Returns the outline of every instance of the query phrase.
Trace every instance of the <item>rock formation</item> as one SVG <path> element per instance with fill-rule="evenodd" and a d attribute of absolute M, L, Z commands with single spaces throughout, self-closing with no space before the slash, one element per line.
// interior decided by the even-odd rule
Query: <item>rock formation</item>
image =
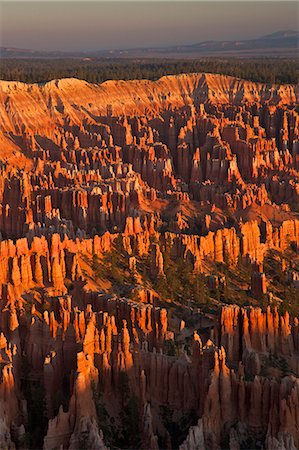
<path fill-rule="evenodd" d="M 0 81 L 0 401 L 0 448 L 89 449 L 126 448 L 191 450 L 256 448 L 288 450 L 299 449 L 299 309 L 298 305 L 299 193 L 299 125 L 297 85 L 268 86 L 220 75 L 196 74 L 164 77 L 156 81 L 107 81 L 99 86 L 75 79 L 54 80 L 39 86 Z"/>

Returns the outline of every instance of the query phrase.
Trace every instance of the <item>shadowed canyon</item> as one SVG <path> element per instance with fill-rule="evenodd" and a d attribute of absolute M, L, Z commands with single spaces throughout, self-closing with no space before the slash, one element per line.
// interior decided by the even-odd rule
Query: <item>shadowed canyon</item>
<path fill-rule="evenodd" d="M 120 449 L 239 450 L 244 449 L 299 450 L 299 85 L 267 85 L 209 73 L 165 76 L 156 81 L 108 81 L 98 85 L 72 78 L 34 84 L 0 80 L 0 369 L 0 449 Z"/>

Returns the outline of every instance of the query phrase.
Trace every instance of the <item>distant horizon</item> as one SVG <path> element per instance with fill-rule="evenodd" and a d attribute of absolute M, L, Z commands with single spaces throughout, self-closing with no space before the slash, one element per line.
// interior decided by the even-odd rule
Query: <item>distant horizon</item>
<path fill-rule="evenodd" d="M 132 47 L 116 47 L 112 49 L 110 48 L 97 49 L 67 50 L 51 49 L 51 50 L 32 48 L 18 46 L 0 45 L 2 48 L 13 49 L 24 51 L 44 52 L 55 53 L 80 53 L 105 52 L 109 52 L 127 50 L 141 49 L 154 48 L 166 48 L 174 46 L 185 46 L 198 44 L 199 43 L 208 42 L 212 41 L 207 39 L 208 40 L 204 40 L 193 42 L 175 44 L 148 46 L 147 45 Z M 287 32 L 298 33 L 299 36 L 299 31 L 289 29 L 287 30 L 274 30 L 271 32 L 263 35 L 250 37 L 247 39 L 223 39 L 219 38 L 214 40 L 219 42 L 226 41 L 234 41 L 253 40 L 262 38 L 273 34 Z"/>
<path fill-rule="evenodd" d="M 298 31 L 298 3 L 293 1 L 250 1 L 236 2 L 232 1 L 210 2 L 189 1 L 173 2 L 132 2 L 123 1 L 101 2 L 89 2 L 13 1 L 0 3 L 0 46 L 28 50 L 51 52 L 87 52 L 185 45 L 190 45 L 206 41 L 227 41 L 256 39 L 266 35 L 285 30 Z"/>

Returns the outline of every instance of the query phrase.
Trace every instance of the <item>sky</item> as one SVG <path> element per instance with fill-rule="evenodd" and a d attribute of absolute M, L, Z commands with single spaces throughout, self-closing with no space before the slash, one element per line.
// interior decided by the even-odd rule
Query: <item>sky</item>
<path fill-rule="evenodd" d="M 163 46 L 194 43 L 209 40 L 250 39 L 281 30 L 298 30 L 299 12 L 299 1 L 241 1 L 156 1 L 76 1 L 26 1 L 0 0 L 0 46 L 42 50 L 72 50 L 70 51 L 117 49 L 153 46 Z"/>

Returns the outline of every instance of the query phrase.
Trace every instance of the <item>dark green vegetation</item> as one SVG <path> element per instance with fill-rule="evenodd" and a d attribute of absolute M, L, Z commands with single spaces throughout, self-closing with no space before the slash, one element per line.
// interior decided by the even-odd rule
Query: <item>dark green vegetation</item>
<path fill-rule="evenodd" d="M 196 412 L 191 410 L 187 412 L 183 415 L 179 421 L 173 421 L 173 412 L 168 406 L 162 405 L 160 408 L 160 416 L 163 424 L 170 436 L 171 440 L 171 444 L 173 449 L 177 449 L 184 441 L 188 433 L 190 427 L 197 424 L 197 417 Z M 165 444 L 159 436 L 159 441 L 160 447 L 164 448 Z"/>
<path fill-rule="evenodd" d="M 110 448 L 119 448 L 124 449 L 135 448 L 139 448 L 141 443 L 140 424 L 139 418 L 141 414 L 138 398 L 132 393 L 130 386 L 128 374 L 122 370 L 119 375 L 118 389 L 119 409 L 119 413 L 113 416 L 109 414 L 105 406 L 102 390 L 100 385 L 97 387 L 93 384 L 93 391 L 99 427 L 103 432 L 106 444 L 108 444 Z"/>
<path fill-rule="evenodd" d="M 282 270 L 282 261 L 285 260 L 288 267 L 289 267 L 296 271 L 299 271 L 298 257 L 298 253 L 292 246 L 282 254 L 276 250 L 272 249 L 268 252 L 264 262 L 264 269 L 271 286 L 271 290 L 275 297 L 277 297 L 281 301 L 274 300 L 278 307 L 280 313 L 284 314 L 287 310 L 291 316 L 299 316 L 299 292 L 288 280 L 287 273 Z"/>
<path fill-rule="evenodd" d="M 195 274 L 191 262 L 182 258 L 172 258 L 170 244 L 167 240 L 164 249 L 162 249 L 164 269 L 165 276 L 151 276 L 150 279 L 153 284 L 153 286 L 162 299 L 170 299 L 176 302 L 185 304 L 189 306 L 204 305 L 208 303 L 208 295 L 205 283 L 205 276 L 201 274 Z"/>
<path fill-rule="evenodd" d="M 282 378 L 283 377 L 290 375 L 296 375 L 290 368 L 288 363 L 287 360 L 283 357 L 271 352 L 270 351 L 269 356 L 264 356 L 262 360 L 261 375 L 265 377 L 270 377 L 271 375 L 271 369 L 277 369 L 280 373 Z"/>
<path fill-rule="evenodd" d="M 204 273 L 194 273 L 192 261 L 172 255 L 171 242 L 166 239 L 159 242 L 152 236 L 151 243 L 159 243 L 163 258 L 163 269 L 164 275 L 156 276 L 151 270 L 152 253 L 142 256 L 133 253 L 136 259 L 136 272 L 129 269 L 128 260 L 121 238 L 116 239 L 114 243 L 114 250 L 105 254 L 103 259 L 94 254 L 91 263 L 93 274 L 92 278 L 96 282 L 108 280 L 110 284 L 109 293 L 127 297 L 135 301 L 140 301 L 138 289 L 143 288 L 153 290 L 158 294 L 161 304 L 171 306 L 181 318 L 191 309 L 201 308 L 206 313 L 216 313 L 220 304 L 236 304 L 240 306 L 259 306 L 265 311 L 270 301 L 272 306 L 277 306 L 280 313 L 284 314 L 287 310 L 291 316 L 299 316 L 299 298 L 298 289 L 293 287 L 288 275 L 291 270 L 299 271 L 297 250 L 291 247 L 283 253 L 276 250 L 268 251 L 264 261 L 264 268 L 271 296 L 267 293 L 261 299 L 255 299 L 251 292 L 251 266 L 240 258 L 236 265 L 209 262 Z M 173 354 L 174 349 L 169 349 L 169 354 Z M 283 271 L 283 261 L 285 266 Z"/>
<path fill-rule="evenodd" d="M 190 60 L 150 59 L 127 60 L 99 59 L 88 59 L 2 59 L 0 67 L 0 79 L 11 81 L 20 81 L 28 83 L 43 83 L 54 79 L 75 77 L 93 83 L 100 83 L 112 79 L 146 79 L 155 80 L 165 75 L 173 75 L 183 73 L 203 72 L 229 75 L 257 82 L 270 83 L 298 83 L 299 66 L 297 59 L 265 58 L 244 59 L 230 58 L 205 58 Z"/>
<path fill-rule="evenodd" d="M 46 433 L 47 427 L 47 414 L 45 392 L 44 387 L 38 376 L 34 377 L 26 357 L 23 357 L 21 362 L 22 366 L 22 372 L 23 376 L 21 382 L 23 392 L 27 402 L 28 420 L 25 429 L 25 435 L 22 436 L 22 442 L 25 446 L 25 448 L 32 449 L 42 448 L 43 444 L 43 438 Z"/>

